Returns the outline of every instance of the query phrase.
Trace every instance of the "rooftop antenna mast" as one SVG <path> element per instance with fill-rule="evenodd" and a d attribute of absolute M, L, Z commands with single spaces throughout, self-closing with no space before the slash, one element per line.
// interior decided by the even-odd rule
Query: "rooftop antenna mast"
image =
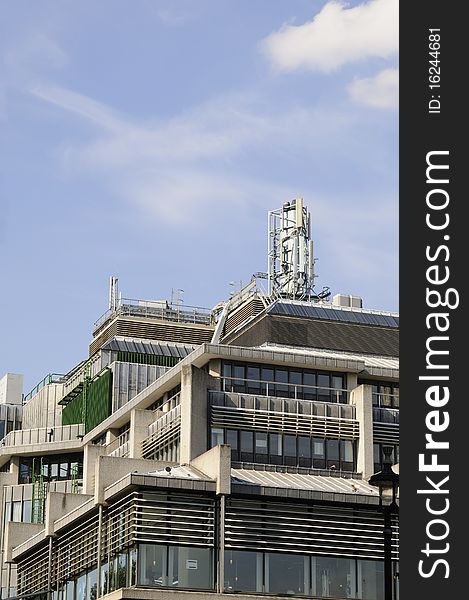
<path fill-rule="evenodd" d="M 118 308 L 119 302 L 118 277 L 111 275 L 109 281 L 109 310 L 114 311 Z"/>
<path fill-rule="evenodd" d="M 310 214 L 303 202 L 303 198 L 296 198 L 289 202 L 285 202 L 280 209 L 269 211 L 268 222 L 268 279 L 270 296 L 301 300 L 317 301 L 328 297 L 330 293 L 328 287 L 318 294 L 314 293 L 314 281 L 316 277 L 314 266 L 313 242 L 311 238 L 311 219 Z"/>

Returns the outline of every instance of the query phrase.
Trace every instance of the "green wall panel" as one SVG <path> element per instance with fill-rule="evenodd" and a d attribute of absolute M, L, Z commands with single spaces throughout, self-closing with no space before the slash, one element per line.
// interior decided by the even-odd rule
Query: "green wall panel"
<path fill-rule="evenodd" d="M 88 383 L 86 394 L 85 432 L 88 432 L 104 420 L 110 415 L 111 411 L 112 375 L 112 371 L 107 369 L 97 377 Z M 84 390 L 65 406 L 62 412 L 62 424 L 66 425 L 82 423 L 83 421 Z"/>

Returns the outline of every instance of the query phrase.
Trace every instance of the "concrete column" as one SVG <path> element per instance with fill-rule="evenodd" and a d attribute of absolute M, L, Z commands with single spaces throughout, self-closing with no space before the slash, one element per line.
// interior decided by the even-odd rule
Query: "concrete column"
<path fill-rule="evenodd" d="M 357 373 L 348 372 L 347 374 L 346 372 L 346 388 L 349 392 L 357 387 L 358 383 L 358 377 Z"/>
<path fill-rule="evenodd" d="M 213 377 L 204 371 L 191 365 L 183 365 L 181 372 L 181 437 L 180 464 L 187 464 L 194 458 L 205 452 L 208 448 L 208 393 L 209 389 L 220 390 L 220 380 Z"/>
<path fill-rule="evenodd" d="M 211 359 L 209 362 L 209 374 L 214 377 L 221 377 L 222 375 L 222 363 L 221 359 Z"/>
<path fill-rule="evenodd" d="M 351 392 L 352 402 L 356 408 L 356 417 L 359 423 L 359 427 L 360 435 L 358 443 L 357 462 L 357 471 L 361 473 L 364 479 L 368 479 L 373 474 L 374 470 L 373 443 L 373 422 L 372 399 L 372 389 L 370 385 L 360 385 Z"/>
<path fill-rule="evenodd" d="M 108 445 L 111 443 L 119 437 L 119 430 L 117 429 L 109 429 L 106 433 L 106 445 Z"/>
<path fill-rule="evenodd" d="M 14 475 L 16 479 L 15 483 L 18 483 L 20 457 L 18 456 L 13 456 L 10 461 L 10 470 L 9 472 Z"/>
<path fill-rule="evenodd" d="M 106 454 L 106 446 L 87 444 L 84 448 L 83 478 L 83 493 L 93 495 L 95 492 L 95 465 L 99 457 Z"/>
<path fill-rule="evenodd" d="M 148 436 L 148 427 L 155 419 L 155 415 L 152 411 L 133 409 L 130 418 L 129 443 L 129 458 L 143 458 L 142 453 L 142 443 Z"/>

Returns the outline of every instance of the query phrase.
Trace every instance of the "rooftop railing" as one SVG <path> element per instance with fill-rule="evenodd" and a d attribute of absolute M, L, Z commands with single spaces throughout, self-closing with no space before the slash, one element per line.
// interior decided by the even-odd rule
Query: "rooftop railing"
<path fill-rule="evenodd" d="M 27 394 L 23 396 L 23 404 L 25 404 L 35 395 L 42 389 L 48 385 L 52 383 L 59 383 L 63 382 L 65 378 L 65 374 L 49 373 Z"/>
<path fill-rule="evenodd" d="M 196 324 L 211 325 L 212 323 L 211 311 L 207 308 L 197 307 L 186 305 L 175 305 L 165 302 L 139 300 L 123 298 L 115 309 L 108 309 L 95 323 L 95 332 L 110 319 L 119 316 L 129 316 L 160 319 L 167 321 Z"/>

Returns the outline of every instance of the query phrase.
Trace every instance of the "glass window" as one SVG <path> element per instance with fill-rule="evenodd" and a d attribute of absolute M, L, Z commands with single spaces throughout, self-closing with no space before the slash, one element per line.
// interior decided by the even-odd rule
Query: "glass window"
<path fill-rule="evenodd" d="M 0 438 L 3 438 L 5 434 L 5 423 L 2 419 L 2 421 L 0 421 Z"/>
<path fill-rule="evenodd" d="M 266 368 L 262 367 L 261 370 L 261 378 L 262 382 L 261 386 L 262 394 L 269 396 L 274 395 L 274 385 L 269 382 L 273 382 L 274 378 L 274 370 L 271 368 Z"/>
<path fill-rule="evenodd" d="M 281 434 L 277 434 L 271 433 L 269 436 L 270 454 L 274 456 L 281 456 L 283 455 L 282 444 L 282 438 Z"/>
<path fill-rule="evenodd" d="M 87 573 L 87 583 L 86 587 L 87 591 L 87 595 L 86 596 L 87 600 L 96 600 L 97 596 L 97 568 Z"/>
<path fill-rule="evenodd" d="M 15 522 L 21 522 L 22 518 L 22 502 L 20 501 L 16 501 L 12 502 L 12 521 Z"/>
<path fill-rule="evenodd" d="M 300 458 L 305 458 L 310 459 L 311 457 L 311 442 L 310 438 L 299 436 L 298 439 L 298 454 Z"/>
<path fill-rule="evenodd" d="M 350 471 L 353 470 L 354 457 L 353 446 L 353 442 L 349 440 L 340 440 L 341 460 L 341 469 Z"/>
<path fill-rule="evenodd" d="M 291 435 L 284 435 L 284 455 L 287 456 L 292 457 L 296 457 L 297 453 L 296 444 L 296 437 Z"/>
<path fill-rule="evenodd" d="M 314 457 L 323 458 L 325 454 L 324 449 L 324 440 L 320 438 L 313 438 L 313 455 Z"/>
<path fill-rule="evenodd" d="M 231 377 L 231 364 L 229 363 L 224 362 L 223 365 L 223 377 Z"/>
<path fill-rule="evenodd" d="M 315 373 L 307 372 L 303 372 L 303 386 L 310 386 L 303 389 L 304 399 L 311 400 L 316 400 L 316 377 Z"/>
<path fill-rule="evenodd" d="M 302 373 L 298 371 L 290 371 L 289 375 L 290 387 L 290 397 L 294 398 L 303 399 L 302 377 Z"/>
<path fill-rule="evenodd" d="M 340 468 L 339 459 L 339 440 L 330 439 L 326 441 L 327 463 L 327 469 L 334 468 L 338 470 Z"/>
<path fill-rule="evenodd" d="M 170 586 L 194 589 L 209 589 L 213 588 L 213 564 L 212 550 L 208 548 L 181 547 L 169 547 L 169 578 L 168 583 Z"/>
<path fill-rule="evenodd" d="M 9 522 L 11 519 L 11 503 L 9 502 L 5 502 L 4 517 L 4 523 Z"/>
<path fill-rule="evenodd" d="M 128 583 L 131 587 L 132 586 L 136 584 L 136 577 L 137 555 L 137 549 L 135 548 L 131 548 L 129 552 L 129 579 Z"/>
<path fill-rule="evenodd" d="M 284 369 L 275 369 L 275 379 L 276 383 L 275 388 L 275 394 L 278 396 L 288 396 L 288 385 L 286 385 L 288 382 L 288 371 Z"/>
<path fill-rule="evenodd" d="M 262 592 L 262 557 L 261 553 L 245 551 L 227 551 L 225 554 L 225 573 L 224 590 L 231 592 Z"/>
<path fill-rule="evenodd" d="M 356 560 L 324 557 L 312 557 L 312 594 L 320 597 L 345 598 L 352 598 L 356 597 Z"/>
<path fill-rule="evenodd" d="M 7 422 L 7 426 L 6 431 L 7 434 L 13 430 L 13 421 L 8 420 Z"/>
<path fill-rule="evenodd" d="M 268 574 L 266 582 L 266 591 L 270 593 L 293 595 L 303 595 L 308 593 L 308 582 L 309 578 L 308 557 L 291 555 L 268 553 L 266 556 L 266 575 Z"/>
<path fill-rule="evenodd" d="M 260 393 L 261 388 L 260 385 L 260 368 L 253 366 L 247 366 L 246 371 L 246 379 L 248 379 L 247 386 L 247 392 L 253 394 Z"/>
<path fill-rule="evenodd" d="M 267 433 L 261 432 L 256 432 L 255 435 L 255 450 L 256 454 L 260 454 L 265 455 L 268 453 L 267 440 Z"/>
<path fill-rule="evenodd" d="M 241 431 L 240 434 L 240 438 L 241 452 L 250 453 L 254 452 L 253 451 L 253 432 L 251 431 Z"/>
<path fill-rule="evenodd" d="M 222 429 L 216 428 L 212 428 L 211 433 L 211 447 L 214 447 L 220 444 L 224 444 L 224 430 Z"/>
<path fill-rule="evenodd" d="M 68 477 L 68 463 L 64 463 L 66 462 L 60 464 L 59 478 L 62 479 L 67 479 Z"/>
<path fill-rule="evenodd" d="M 323 374 L 317 374 L 318 396 L 317 400 L 325 402 L 330 401 L 330 379 L 329 375 Z"/>
<path fill-rule="evenodd" d="M 358 576 L 360 591 L 360 597 L 364 600 L 384 600 L 384 571 L 383 573 L 384 564 L 382 561 L 360 560 L 358 562 Z"/>
<path fill-rule="evenodd" d="M 56 480 L 58 477 L 58 464 L 56 463 L 54 463 L 50 465 L 50 476 L 51 480 Z"/>
<path fill-rule="evenodd" d="M 332 401 L 342 403 L 346 403 L 346 395 L 343 390 L 344 390 L 344 380 L 343 376 L 332 375 L 331 380 L 331 387 L 333 388 L 332 393 Z"/>
<path fill-rule="evenodd" d="M 226 430 L 226 443 L 230 445 L 233 451 L 238 449 L 238 431 L 236 430 Z"/>
<path fill-rule="evenodd" d="M 245 367 L 242 365 L 233 365 L 232 369 L 233 375 L 233 385 L 234 391 L 241 392 L 245 392 Z"/>
<path fill-rule="evenodd" d="M 166 585 L 166 578 L 164 579 L 164 575 L 167 571 L 167 546 L 146 544 L 140 544 L 138 547 L 138 583 L 142 585 L 157 586 Z"/>
<path fill-rule="evenodd" d="M 108 564 L 104 562 L 101 566 L 101 594 L 99 595 L 104 595 L 108 590 Z"/>
<path fill-rule="evenodd" d="M 126 582 L 127 566 L 127 553 L 121 553 L 118 557 L 117 563 L 116 580 L 116 588 L 118 589 L 126 586 L 127 580 Z"/>
<path fill-rule="evenodd" d="M 83 574 L 77 579 L 76 584 L 75 596 L 75 600 L 86 600 L 86 574 Z"/>
<path fill-rule="evenodd" d="M 23 503 L 23 522 L 28 523 L 32 522 L 31 521 L 32 511 L 32 501 L 30 500 L 25 500 Z"/>

